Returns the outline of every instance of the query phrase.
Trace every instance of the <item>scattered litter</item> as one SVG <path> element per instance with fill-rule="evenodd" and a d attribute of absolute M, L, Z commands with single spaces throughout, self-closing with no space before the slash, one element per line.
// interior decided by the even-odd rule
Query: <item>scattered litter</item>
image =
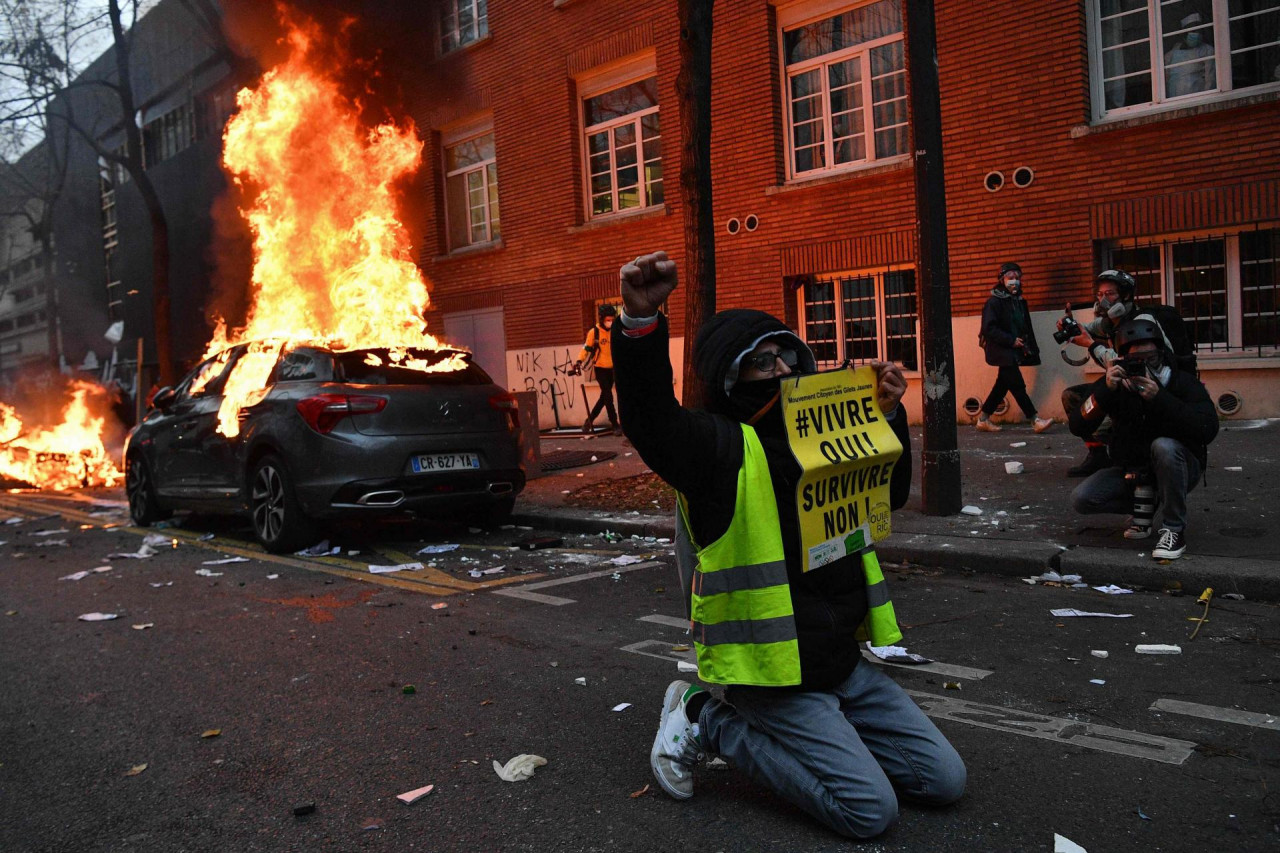
<path fill-rule="evenodd" d="M 154 588 L 158 588 L 173 585 L 173 581 L 166 582 L 152 582 L 148 584 Z"/>
<path fill-rule="evenodd" d="M 961 512 L 964 514 L 974 516 L 982 515 L 982 510 L 978 507 L 971 505 L 967 505 L 962 508 Z"/>
<path fill-rule="evenodd" d="M 499 777 L 505 781 L 516 782 L 527 780 L 534 775 L 536 768 L 548 764 L 547 760 L 541 756 L 529 754 L 520 754 L 510 759 L 504 766 L 495 760 L 492 766 Z"/>
<path fill-rule="evenodd" d="M 696 664 L 685 660 L 680 660 L 678 663 L 678 672 L 697 672 L 698 668 Z"/>
<path fill-rule="evenodd" d="M 1103 593 L 1112 595 L 1127 594 L 1131 594 L 1133 590 L 1121 587 L 1113 584 L 1111 584 L 1104 586 L 1096 586 L 1092 588 Z"/>
<path fill-rule="evenodd" d="M 274 580 L 279 578 L 279 574 L 270 574 L 266 576 L 266 579 L 270 580 Z"/>
<path fill-rule="evenodd" d="M 629 797 L 633 799 L 639 798 L 648 792 L 650 788 L 650 784 L 646 784 L 640 789 L 631 793 Z"/>
<path fill-rule="evenodd" d="M 1031 585 L 1035 585 L 1039 579 L 1035 577 L 1029 577 L 1020 579 L 1025 583 Z"/>
<path fill-rule="evenodd" d="M 1031 509 L 1030 505 L 1024 505 L 1020 507 L 1020 510 L 1025 511 Z"/>
<path fill-rule="evenodd" d="M 129 770 L 123 774 L 127 777 L 131 777 L 136 776 L 145 771 L 148 767 L 147 763 L 132 766 Z"/>
<path fill-rule="evenodd" d="M 642 558 L 631 555 L 620 555 L 609 560 L 608 562 L 613 565 L 622 566 L 637 564 L 644 561 Z"/>
<path fill-rule="evenodd" d="M 426 546 L 416 552 L 418 555 L 429 554 L 436 554 L 445 553 L 459 549 L 461 545 L 454 543 L 436 544 Z"/>
<path fill-rule="evenodd" d="M 103 573 L 108 572 L 112 570 L 112 566 L 99 566 L 101 567 L 96 567 L 90 570 L 93 573 Z"/>
<path fill-rule="evenodd" d="M 443 602 L 439 602 L 431 605 L 431 609 L 436 610 L 440 610 L 448 608 L 448 604 Z"/>
<path fill-rule="evenodd" d="M 1013 448 L 1019 448 L 1027 446 L 1027 442 L 1023 441 L 1013 442 L 1009 446 Z"/>
<path fill-rule="evenodd" d="M 249 562 L 249 559 L 241 556 L 233 556 L 215 560 L 202 561 L 201 565 L 206 566 L 212 566 L 232 564 L 236 563 Z"/>
<path fill-rule="evenodd" d="M 382 828 L 382 819 L 378 818 L 366 818 L 361 827 L 362 831 L 375 831 Z"/>
<path fill-rule="evenodd" d="M 296 556 L 313 557 L 324 556 L 333 556 L 341 553 L 341 548 L 337 546 L 330 547 L 329 540 L 326 539 L 314 545 L 293 553 Z"/>
<path fill-rule="evenodd" d="M 1139 654 L 1160 655 L 1177 655 L 1181 654 L 1181 649 L 1179 645 L 1157 644 L 1140 644 L 1135 646 L 1135 652 Z"/>
<path fill-rule="evenodd" d="M 1106 681 L 1103 679 L 1090 679 L 1090 684 L 1101 685 L 1105 685 Z"/>
<path fill-rule="evenodd" d="M 34 547 L 38 548 L 49 547 L 69 547 L 68 541 L 64 539 L 56 540 L 49 539 L 35 544 Z"/>
<path fill-rule="evenodd" d="M 631 703 L 620 703 L 612 708 L 611 710 L 615 712 L 620 712 L 625 710 L 630 707 L 631 707 Z"/>
<path fill-rule="evenodd" d="M 868 643 L 867 647 L 877 658 L 890 662 L 911 665 L 932 663 L 932 660 L 923 656 L 908 652 L 905 647 L 893 645 L 877 647 Z"/>
<path fill-rule="evenodd" d="M 1096 658 L 1105 659 L 1109 657 L 1109 652 L 1105 650 L 1091 650 L 1091 655 Z"/>
<path fill-rule="evenodd" d="M 143 544 L 154 548 L 168 546 L 172 542 L 171 538 L 162 534 L 156 534 L 152 533 L 145 536 L 143 540 Z"/>
<path fill-rule="evenodd" d="M 194 571 L 196 575 L 206 577 L 220 577 L 224 574 L 219 572 L 214 572 L 211 570 L 206 568 L 202 568 Z"/>
<path fill-rule="evenodd" d="M 621 580 L 621 574 L 616 572 L 610 576 L 612 580 L 616 581 Z"/>
<path fill-rule="evenodd" d="M 561 493 L 567 495 L 567 494 L 571 494 L 571 490 L 562 490 Z"/>
<path fill-rule="evenodd" d="M 1241 466 L 1225 466 L 1223 470 L 1230 472 L 1240 472 L 1243 470 Z"/>
<path fill-rule="evenodd" d="M 719 757 L 715 757 L 706 763 L 706 769 L 716 771 L 726 771 L 731 769 L 729 764 Z"/>
<path fill-rule="evenodd" d="M 413 562 L 395 565 L 368 565 L 369 573 L 380 574 L 392 573 L 402 571 L 409 571 L 422 570 L 425 566 L 420 562 Z"/>
<path fill-rule="evenodd" d="M 106 560 L 125 559 L 146 559 L 155 555 L 157 551 L 144 543 L 136 552 L 120 552 L 107 555 Z"/>
<path fill-rule="evenodd" d="M 88 576 L 91 572 L 87 570 L 77 572 L 58 578 L 62 581 L 78 581 Z"/>
<path fill-rule="evenodd" d="M 1136 814 L 1143 820 L 1152 821 L 1150 817 L 1144 813 L 1140 804 L 1139 804 L 1136 810 Z"/>
<path fill-rule="evenodd" d="M 599 461 L 597 456 L 593 454 L 590 458 L 590 462 L 595 462 Z"/>
<path fill-rule="evenodd" d="M 582 686 L 586 686 L 587 682 L 585 677 L 578 677 L 574 679 L 574 683 Z"/>
<path fill-rule="evenodd" d="M 407 805 L 411 805 L 417 801 L 430 794 L 434 788 L 434 784 L 430 784 L 423 787 L 416 789 L 397 795 L 397 799 Z"/>
<path fill-rule="evenodd" d="M 217 737 L 221 735 L 221 729 L 208 729 L 201 733 L 200 737 L 204 739 L 208 739 Z"/>
<path fill-rule="evenodd" d="M 949 681 L 944 683 L 944 689 L 962 690 L 961 683 L 957 681 Z"/>
<path fill-rule="evenodd" d="M 1019 474 L 1024 472 L 1024 464 L 1018 461 L 1007 461 L 1004 465 L 1007 474 Z"/>
<path fill-rule="evenodd" d="M 5 522 L 6 525 L 15 525 L 23 523 L 27 519 L 20 517 L 10 517 Z"/>
<path fill-rule="evenodd" d="M 1245 596 L 1241 594 L 1237 593 L 1223 593 L 1218 597 L 1229 600 L 1241 601 L 1245 600 Z"/>
<path fill-rule="evenodd" d="M 469 576 L 478 578 L 487 575 L 505 572 L 505 566 L 499 566 L 488 569 L 473 569 L 469 571 Z"/>
<path fill-rule="evenodd" d="M 311 814 L 317 810 L 314 802 L 306 802 L 298 804 L 293 807 L 292 812 L 295 816 L 303 816 Z"/>
<path fill-rule="evenodd" d="M 149 623 L 144 623 L 134 624 L 130 627 L 135 630 L 144 630 L 149 629 L 154 627 L 155 623 L 147 622 Z"/>
<path fill-rule="evenodd" d="M 1088 853 L 1085 849 L 1068 839 L 1055 833 L 1054 836 L 1054 844 L 1053 853 Z"/>
<path fill-rule="evenodd" d="M 91 622 L 113 620 L 118 618 L 118 614 L 112 613 L 91 612 L 82 614 L 77 618 L 81 621 Z"/>
<path fill-rule="evenodd" d="M 1071 608 L 1051 609 L 1051 615 L 1058 617 L 1094 617 L 1117 618 L 1131 618 L 1133 614 L 1119 614 L 1099 612 L 1084 611 Z"/>
<path fill-rule="evenodd" d="M 215 533 L 210 532 L 210 533 L 203 534 L 197 538 L 197 541 L 210 541 L 217 537 Z"/>
<path fill-rule="evenodd" d="M 65 528 L 61 528 L 57 529 L 45 529 L 31 533 L 30 535 L 37 537 L 45 537 L 60 534 L 70 533 L 69 529 Z"/>

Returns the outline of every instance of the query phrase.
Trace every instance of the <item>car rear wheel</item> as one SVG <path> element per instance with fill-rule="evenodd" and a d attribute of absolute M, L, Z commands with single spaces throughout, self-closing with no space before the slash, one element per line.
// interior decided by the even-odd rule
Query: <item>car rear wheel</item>
<path fill-rule="evenodd" d="M 172 512 L 161 507 L 156 496 L 155 485 L 146 461 L 140 456 L 131 456 L 126 463 L 126 492 L 131 518 L 136 525 L 146 527 L 158 521 L 171 517 Z"/>
<path fill-rule="evenodd" d="M 274 553 L 292 552 L 311 544 L 316 532 L 314 521 L 305 515 L 297 499 L 291 479 L 282 461 L 276 455 L 266 455 L 255 464 L 250 478 L 250 506 L 254 531 L 257 538 L 267 551 Z"/>

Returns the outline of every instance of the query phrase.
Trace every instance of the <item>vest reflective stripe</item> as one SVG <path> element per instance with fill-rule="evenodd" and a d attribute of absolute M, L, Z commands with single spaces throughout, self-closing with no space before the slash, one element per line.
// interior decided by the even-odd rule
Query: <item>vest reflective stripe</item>
<path fill-rule="evenodd" d="M 903 638 L 897 623 L 894 609 L 876 553 L 870 549 L 862 553 L 862 564 L 867 586 L 868 615 L 857 633 L 858 640 L 869 640 L 873 646 L 885 646 L 894 644 Z"/>
<path fill-rule="evenodd" d="M 753 428 L 743 424 L 744 458 L 738 477 L 734 513 L 728 529 L 717 541 L 697 549 L 697 566 L 692 581 L 690 601 L 693 636 L 701 680 L 711 683 L 763 686 L 789 686 L 801 683 L 799 648 L 779 526 L 777 505 L 764 451 Z M 687 530 L 687 506 L 680 496 L 680 521 Z"/>
<path fill-rule="evenodd" d="M 707 596 L 750 589 L 758 589 L 788 583 L 785 562 L 780 560 L 764 564 L 734 567 L 710 572 L 698 572 L 694 578 L 694 593 L 701 596 Z"/>
<path fill-rule="evenodd" d="M 709 625 L 702 623 L 694 623 L 693 636 L 696 642 L 705 646 L 726 644 L 761 643 L 775 643 L 797 638 L 794 620 L 791 616 L 769 619 L 757 619 L 725 622 Z"/>

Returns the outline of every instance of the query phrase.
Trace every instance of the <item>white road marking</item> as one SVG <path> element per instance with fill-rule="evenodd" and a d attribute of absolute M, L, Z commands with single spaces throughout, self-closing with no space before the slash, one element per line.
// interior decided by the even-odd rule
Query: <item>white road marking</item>
<path fill-rule="evenodd" d="M 533 592 L 535 590 L 604 577 L 611 577 L 616 574 L 665 565 L 659 561 L 650 561 L 624 566 L 620 566 L 600 571 L 586 573 L 504 589 L 494 590 L 494 594 L 556 606 L 561 606 L 575 603 L 575 600 Z"/>
<path fill-rule="evenodd" d="M 1191 755 L 1195 743 L 1073 720 L 1046 716 L 997 706 L 974 703 L 950 697 L 907 690 L 928 716 L 1010 733 L 1170 764 L 1180 765 Z"/>
<path fill-rule="evenodd" d="M 1174 713 L 1212 720 L 1251 726 L 1280 732 L 1280 718 L 1274 715 L 1213 706 L 1162 698 L 1153 703 L 1148 710 Z"/>
<path fill-rule="evenodd" d="M 993 671 L 948 664 L 935 661 L 928 664 L 904 664 L 885 661 L 877 657 L 864 647 L 862 651 L 863 658 L 875 664 L 909 670 L 928 672 L 961 679 L 978 680 L 994 674 Z"/>
<path fill-rule="evenodd" d="M 647 622 L 685 630 L 689 630 L 690 624 L 689 619 L 684 619 L 657 614 L 639 617 L 638 621 Z"/>
<path fill-rule="evenodd" d="M 668 661 L 685 661 L 695 663 L 695 652 L 691 649 L 684 651 L 672 651 L 672 642 L 659 640 L 643 640 L 620 648 L 623 652 L 638 654 Z"/>

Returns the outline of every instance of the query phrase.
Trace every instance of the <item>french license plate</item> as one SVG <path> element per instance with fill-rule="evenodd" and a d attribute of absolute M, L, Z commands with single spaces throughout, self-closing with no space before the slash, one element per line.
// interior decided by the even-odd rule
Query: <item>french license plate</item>
<path fill-rule="evenodd" d="M 480 463 L 478 455 L 474 453 L 438 453 L 411 456 L 411 465 L 413 473 L 430 473 L 447 472 L 480 468 Z"/>

